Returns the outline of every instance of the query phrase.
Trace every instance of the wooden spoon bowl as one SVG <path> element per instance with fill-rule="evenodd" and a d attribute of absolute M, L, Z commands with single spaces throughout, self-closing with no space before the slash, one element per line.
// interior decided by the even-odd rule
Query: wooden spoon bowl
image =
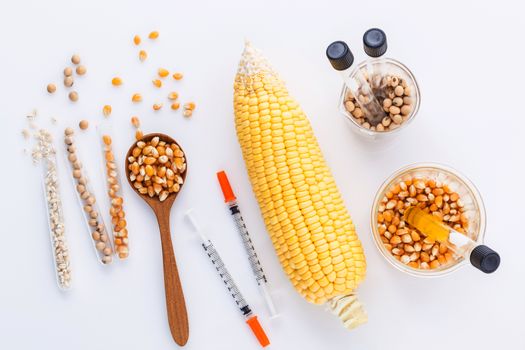
<path fill-rule="evenodd" d="M 187 159 L 185 153 L 186 169 L 179 175 L 184 179 L 179 191 L 170 193 L 164 201 L 160 201 L 158 196 L 151 197 L 147 194 L 141 194 L 130 179 L 129 159 L 138 141 L 132 145 L 127 153 L 125 163 L 125 171 L 128 182 L 135 192 L 151 207 L 155 214 L 158 222 L 161 238 L 163 258 L 164 279 L 167 311 L 170 330 L 173 338 L 178 345 L 182 346 L 186 344 L 189 336 L 189 327 L 186 306 L 175 258 L 171 239 L 170 224 L 170 212 L 175 199 L 185 183 L 187 170 Z M 167 143 L 175 143 L 184 152 L 178 143 L 173 139 L 167 135 L 160 133 L 151 133 L 143 137 L 140 141 L 147 142 L 156 137 Z"/>

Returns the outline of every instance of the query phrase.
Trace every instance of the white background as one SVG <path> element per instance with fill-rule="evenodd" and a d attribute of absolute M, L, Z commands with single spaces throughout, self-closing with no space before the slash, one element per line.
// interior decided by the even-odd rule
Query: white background
<path fill-rule="evenodd" d="M 35 1 L 4 1 L 0 14 L 0 116 L 2 124 L 2 183 L 0 278 L 0 349 L 168 349 L 177 347 L 170 336 L 166 319 L 159 236 L 152 211 L 125 185 L 125 197 L 131 244 L 130 260 L 104 268 L 97 262 L 63 162 L 61 166 L 62 193 L 73 267 L 74 289 L 66 294 L 57 291 L 38 170 L 22 150 L 31 146 L 20 136 L 28 112 L 37 107 L 39 125 L 53 128 L 63 158 L 62 131 L 85 117 L 94 125 L 102 121 L 101 105 L 111 104 L 114 112 L 109 121 L 116 131 L 116 152 L 123 156 L 133 139 L 130 115 L 140 115 L 145 132 L 162 131 L 175 137 L 187 152 L 189 167 L 187 182 L 172 211 L 173 241 L 189 312 L 190 330 L 188 349 L 255 349 L 259 348 L 182 217 L 185 210 L 194 206 L 207 220 L 212 238 L 267 331 L 274 349 L 494 349 L 524 349 L 525 284 L 523 211 L 524 89 L 524 9 L 522 1 L 441 1 L 433 5 L 424 1 L 293 1 Z M 232 82 L 245 37 L 266 53 L 310 118 L 322 148 L 355 222 L 368 259 L 368 276 L 358 292 L 369 313 L 369 323 L 350 333 L 322 307 L 309 304 L 296 294 L 281 269 L 263 225 L 236 140 L 232 111 Z M 486 242 L 501 253 L 502 265 L 494 275 L 485 275 L 469 266 L 441 279 L 418 279 L 394 270 L 376 251 L 369 228 L 369 212 L 373 196 L 383 180 L 399 167 L 419 161 L 443 162 L 462 171 L 480 188 L 488 215 Z M 336 108 L 341 82 L 324 57 L 325 46 L 333 40 L 347 40 L 359 61 L 365 58 L 360 45 L 363 32 L 374 25 L 385 29 L 389 39 L 388 55 L 410 66 L 419 81 L 423 97 L 418 119 L 391 144 L 377 151 L 362 143 L 350 131 Z M 214 172 L 227 169 L 273 289 L 282 318 L 269 320 L 232 222 L 224 205 Z M 76 136 L 99 200 L 106 209 L 99 144 L 94 127 Z M 72 53 L 79 53 L 89 72 L 76 81 L 80 102 L 71 104 L 61 83 L 62 72 Z M 166 108 L 154 114 L 150 106 L 173 89 L 179 91 L 183 100 L 195 100 L 198 106 L 193 118 L 188 120 Z M 185 79 L 158 92 L 149 83 L 159 66 L 184 72 Z M 157 42 L 143 41 L 150 58 L 141 65 L 131 39 L 137 32 L 144 37 L 154 28 L 161 32 Z M 141 91 L 146 99 L 139 107 L 129 103 L 130 94 Z M 118 90 L 109 85 L 113 75 L 120 75 L 126 83 Z M 57 82 L 58 92 L 51 97 L 44 91 L 47 82 Z M 51 115 L 60 121 L 55 127 L 49 123 Z"/>

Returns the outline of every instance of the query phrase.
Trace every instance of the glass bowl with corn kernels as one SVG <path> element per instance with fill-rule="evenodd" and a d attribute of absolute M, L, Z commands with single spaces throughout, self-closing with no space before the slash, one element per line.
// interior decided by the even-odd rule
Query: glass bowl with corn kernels
<path fill-rule="evenodd" d="M 420 277 L 434 277 L 446 275 L 467 264 L 467 260 L 454 254 L 444 245 L 434 241 L 406 223 L 403 219 L 404 210 L 412 206 L 418 206 L 427 212 L 440 218 L 444 223 L 479 243 L 483 243 L 486 223 L 486 214 L 480 193 L 470 180 L 456 170 L 444 165 L 431 163 L 419 163 L 404 167 L 393 174 L 382 184 L 377 193 L 373 203 L 371 217 L 371 226 L 375 243 L 382 256 L 394 267 L 403 272 Z"/>

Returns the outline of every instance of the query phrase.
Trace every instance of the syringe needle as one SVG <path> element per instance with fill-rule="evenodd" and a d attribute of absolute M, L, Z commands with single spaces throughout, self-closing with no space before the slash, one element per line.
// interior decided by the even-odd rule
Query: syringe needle
<path fill-rule="evenodd" d="M 194 211 L 190 208 L 185 215 L 194 230 L 201 239 L 203 248 L 210 261 L 211 261 L 226 287 L 229 293 L 233 298 L 238 308 L 245 318 L 248 325 L 263 348 L 270 344 L 269 340 L 258 320 L 257 316 L 252 311 L 237 286 L 216 249 L 210 239 L 205 236 L 198 222 L 195 217 Z"/>
<path fill-rule="evenodd" d="M 267 286 L 268 282 L 262 266 L 255 250 L 255 248 L 243 219 L 235 196 L 225 171 L 219 171 L 217 175 L 224 197 L 225 203 L 227 204 L 236 226 L 238 232 L 242 240 L 254 276 L 267 305 L 272 318 L 278 316 L 272 299 Z"/>

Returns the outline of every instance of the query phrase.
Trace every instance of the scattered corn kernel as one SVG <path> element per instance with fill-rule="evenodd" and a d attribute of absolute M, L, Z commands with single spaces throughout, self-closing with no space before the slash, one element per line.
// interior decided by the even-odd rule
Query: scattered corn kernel
<path fill-rule="evenodd" d="M 158 71 L 158 75 L 163 78 L 169 75 L 169 71 L 163 68 L 159 68 Z"/>
<path fill-rule="evenodd" d="M 181 80 L 183 78 L 183 74 L 179 72 L 175 72 L 172 76 L 175 80 Z"/>
<path fill-rule="evenodd" d="M 152 105 L 153 109 L 153 110 L 157 111 L 161 109 L 163 106 L 163 104 L 161 103 L 158 104 L 156 103 Z"/>
<path fill-rule="evenodd" d="M 178 110 L 180 108 L 180 104 L 179 102 L 175 102 L 171 104 L 171 109 L 174 110 Z"/>
<path fill-rule="evenodd" d="M 140 50 L 139 53 L 139 60 L 143 62 L 144 61 L 146 60 L 148 56 L 146 51 L 144 50 Z"/>
<path fill-rule="evenodd" d="M 191 117 L 193 113 L 193 111 L 189 109 L 185 109 L 183 113 L 183 116 L 186 117 Z"/>
<path fill-rule="evenodd" d="M 134 94 L 133 94 L 131 99 L 133 103 L 134 102 L 137 103 L 137 102 L 141 102 L 142 101 L 142 97 L 140 93 L 136 93 Z"/>
<path fill-rule="evenodd" d="M 162 81 L 159 79 L 156 79 L 152 80 L 152 82 L 155 87 L 160 88 L 162 85 Z"/>
<path fill-rule="evenodd" d="M 113 86 L 119 86 L 123 84 L 121 83 L 123 83 L 121 78 L 119 77 L 114 77 L 111 82 Z"/>
<path fill-rule="evenodd" d="M 148 38 L 154 40 L 158 38 L 159 36 L 159 32 L 157 31 L 152 31 L 148 36 Z"/>
<path fill-rule="evenodd" d="M 191 111 L 195 110 L 196 106 L 197 105 L 193 102 L 189 102 L 184 104 L 184 109 L 191 110 Z"/>
<path fill-rule="evenodd" d="M 105 117 L 109 117 L 110 116 L 112 111 L 112 107 L 109 105 L 104 105 L 103 108 L 103 114 Z"/>
<path fill-rule="evenodd" d="M 138 46 L 139 44 L 140 46 L 141 40 L 141 39 L 139 35 L 135 35 L 133 39 L 134 44 Z"/>
<path fill-rule="evenodd" d="M 86 120 L 81 120 L 79 123 L 79 125 L 80 129 L 85 130 L 89 127 L 89 122 Z"/>
<path fill-rule="evenodd" d="M 140 126 L 140 121 L 138 117 L 136 116 L 132 116 L 131 121 L 132 125 L 136 128 L 139 128 Z"/>
<path fill-rule="evenodd" d="M 137 141 L 142 139 L 143 137 L 143 132 L 139 129 L 137 129 L 135 133 L 135 137 Z"/>
<path fill-rule="evenodd" d="M 177 100 L 179 96 L 177 92 L 170 92 L 168 95 L 168 99 L 173 100 Z"/>

